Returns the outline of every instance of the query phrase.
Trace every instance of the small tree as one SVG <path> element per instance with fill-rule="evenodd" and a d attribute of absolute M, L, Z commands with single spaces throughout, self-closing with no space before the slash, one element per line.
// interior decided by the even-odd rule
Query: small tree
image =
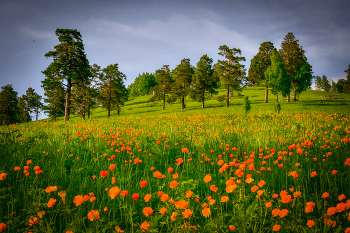
<path fill-rule="evenodd" d="M 5 125 L 16 123 L 18 120 L 19 109 L 18 108 L 18 101 L 17 96 L 18 92 L 14 91 L 14 90 L 11 84 L 1 87 L 0 98 L 0 125 L 4 124 Z"/>
<path fill-rule="evenodd" d="M 59 79 L 48 75 L 42 82 L 42 88 L 43 86 L 45 92 L 44 93 L 45 98 L 44 101 L 47 105 L 43 105 L 42 108 L 44 112 L 44 113 L 48 114 L 49 117 L 55 121 L 56 121 L 58 117 L 63 116 L 64 116 L 65 110 L 65 90 L 63 86 L 63 85 Z"/>
<path fill-rule="evenodd" d="M 327 92 L 329 92 L 331 88 L 331 85 L 329 81 L 325 75 L 323 75 L 322 78 L 322 89 Z"/>
<path fill-rule="evenodd" d="M 244 110 L 247 115 L 248 111 L 250 111 L 251 109 L 250 101 L 248 96 L 246 96 L 245 98 L 244 96 L 243 104 Z"/>
<path fill-rule="evenodd" d="M 160 100 L 163 102 L 163 112 L 165 109 L 165 103 L 168 98 L 168 94 L 170 93 L 171 89 L 172 81 L 170 72 L 169 67 L 168 65 L 163 65 L 163 67 L 155 72 L 155 79 L 157 83 L 157 85 L 152 88 L 151 87 L 150 93 L 154 94 L 153 95 L 148 101 L 152 102 Z"/>
<path fill-rule="evenodd" d="M 317 75 L 317 76 L 314 77 L 315 81 L 315 86 L 316 90 L 322 90 L 323 88 L 322 78 L 321 77 Z"/>

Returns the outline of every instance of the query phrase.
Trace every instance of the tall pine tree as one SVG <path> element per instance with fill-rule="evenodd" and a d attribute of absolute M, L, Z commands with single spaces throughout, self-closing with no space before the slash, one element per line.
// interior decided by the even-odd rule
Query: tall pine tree
<path fill-rule="evenodd" d="M 0 125 L 5 124 L 3 125 L 13 124 L 17 122 L 18 120 L 19 111 L 18 106 L 18 101 L 17 96 L 18 92 L 14 91 L 14 90 L 11 84 L 1 87 L 0 98 Z"/>
<path fill-rule="evenodd" d="M 160 69 L 156 70 L 155 75 L 155 79 L 157 83 L 157 85 L 152 88 L 151 87 L 150 93 L 154 95 L 148 100 L 151 102 L 157 101 L 159 100 L 163 102 L 163 112 L 165 109 L 165 102 L 168 101 L 169 96 L 168 96 L 171 90 L 172 84 L 173 82 L 171 77 L 170 70 L 168 65 L 162 65 L 164 66 Z"/>
<path fill-rule="evenodd" d="M 47 114 L 52 120 L 56 121 L 58 117 L 64 116 L 65 110 L 65 90 L 61 81 L 59 78 L 48 75 L 42 82 L 42 86 L 44 90 L 44 102 L 47 105 L 43 105 L 42 108 L 45 114 Z"/>

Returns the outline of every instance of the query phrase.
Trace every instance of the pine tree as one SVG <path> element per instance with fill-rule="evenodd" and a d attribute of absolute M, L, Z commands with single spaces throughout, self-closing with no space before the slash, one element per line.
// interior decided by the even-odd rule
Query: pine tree
<path fill-rule="evenodd" d="M 155 79 L 157 83 L 157 85 L 152 88 L 151 87 L 150 93 L 153 93 L 153 96 L 148 101 L 152 102 L 160 100 L 163 102 L 163 112 L 165 109 L 165 102 L 168 101 L 169 97 L 170 96 L 168 96 L 171 90 L 171 86 L 173 82 L 171 77 L 170 70 L 168 65 L 163 65 L 163 67 L 155 72 Z"/>
<path fill-rule="evenodd" d="M 17 122 L 18 122 L 19 109 L 18 108 L 18 101 L 17 96 L 18 92 L 14 91 L 14 90 L 11 84 L 1 87 L 0 98 L 0 125 L 4 125 L 13 124 Z"/>
<path fill-rule="evenodd" d="M 259 50 L 259 52 L 252 58 L 249 70 L 248 71 L 248 79 L 252 84 L 256 84 L 263 85 L 266 87 L 265 92 L 265 103 L 268 103 L 268 81 L 265 76 L 264 74 L 267 69 L 271 64 L 271 60 L 270 55 L 271 51 L 274 49 L 274 45 L 269 40 L 268 42 L 264 42 L 260 45 Z"/>
<path fill-rule="evenodd" d="M 176 66 L 176 67 L 172 72 L 174 83 L 173 81 L 171 92 L 171 97 L 170 101 L 174 103 L 177 99 L 181 99 L 181 110 L 184 111 L 185 109 L 185 98 L 189 93 L 190 86 L 192 82 L 193 69 L 190 64 L 190 59 L 183 59 L 180 64 Z"/>
<path fill-rule="evenodd" d="M 192 85 L 190 94 L 191 98 L 199 102 L 202 102 L 202 108 L 204 108 L 204 103 L 206 99 L 214 94 L 216 95 L 219 92 L 215 90 L 218 88 L 219 79 L 217 76 L 213 75 L 214 73 L 214 69 L 213 71 L 212 64 L 213 60 L 210 58 L 205 54 L 200 59 L 197 63 L 197 66 L 195 70 L 194 74 L 192 78 Z"/>
<path fill-rule="evenodd" d="M 51 76 L 47 76 L 42 82 L 42 86 L 44 90 L 44 96 L 46 97 L 44 100 L 45 105 L 42 106 L 43 111 L 52 119 L 56 121 L 58 117 L 63 116 L 64 116 L 65 110 L 65 90 L 62 83 L 59 78 Z"/>
<path fill-rule="evenodd" d="M 65 93 L 66 91 L 65 116 L 64 120 L 69 121 L 71 106 L 71 95 L 72 87 L 80 82 L 84 82 L 83 80 L 89 79 L 91 76 L 89 63 L 86 57 L 84 50 L 84 46 L 82 40 L 81 34 L 77 30 L 69 29 L 57 29 L 56 34 L 60 43 L 54 47 L 55 51 L 51 51 L 45 54 L 45 57 L 53 57 L 54 60 L 45 71 L 42 71 L 46 77 L 51 76 L 55 76 L 56 79 L 60 80 L 62 84 L 65 79 L 66 84 L 63 85 L 66 86 Z"/>
<path fill-rule="evenodd" d="M 313 77 L 315 78 L 315 86 L 316 90 L 322 90 L 323 89 L 322 78 L 321 77 L 317 75 L 318 76 Z"/>
<path fill-rule="evenodd" d="M 220 52 L 217 54 L 224 56 L 225 60 L 219 60 L 214 66 L 215 75 L 219 75 L 221 82 L 226 88 L 226 107 L 229 107 L 230 96 L 230 92 L 237 91 L 241 90 L 242 76 L 246 75 L 245 74 L 244 66 L 239 63 L 241 61 L 245 61 L 245 57 L 239 57 L 234 55 L 238 54 L 241 55 L 241 50 L 236 48 L 230 49 L 228 46 L 224 45 L 219 47 Z"/>
<path fill-rule="evenodd" d="M 118 64 L 112 64 L 102 69 L 102 73 L 99 77 L 100 81 L 99 98 L 98 96 L 99 101 L 102 105 L 102 107 L 107 109 L 108 113 L 108 118 L 110 117 L 110 113 L 112 109 L 116 109 L 119 116 L 121 107 L 127 99 L 126 92 L 126 88 L 123 80 L 126 80 L 126 76 L 118 70 Z"/>
<path fill-rule="evenodd" d="M 323 75 L 322 78 L 322 89 L 327 92 L 329 92 L 331 88 L 331 85 L 329 81 L 325 75 Z"/>
<path fill-rule="evenodd" d="M 344 83 L 342 91 L 344 92 L 342 93 L 349 93 L 350 95 L 350 63 L 348 69 L 344 71 L 347 75 L 347 78 Z"/>

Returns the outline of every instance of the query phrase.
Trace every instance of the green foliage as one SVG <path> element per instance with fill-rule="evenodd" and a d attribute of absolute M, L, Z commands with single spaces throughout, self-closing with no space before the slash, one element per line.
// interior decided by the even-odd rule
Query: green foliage
<path fill-rule="evenodd" d="M 350 94 L 350 64 L 348 68 L 348 69 L 343 72 L 347 73 L 347 79 L 344 83 L 342 90 L 343 93 L 347 93 Z"/>
<path fill-rule="evenodd" d="M 150 93 L 151 88 L 157 85 L 154 74 L 144 73 L 143 74 L 138 76 L 135 80 L 128 88 L 130 92 L 130 96 L 133 97 L 140 96 L 149 95 Z"/>
<path fill-rule="evenodd" d="M 197 63 L 197 66 L 193 75 L 192 80 L 191 92 L 190 94 L 191 98 L 199 102 L 202 102 L 202 108 L 204 108 L 204 101 L 209 97 L 218 93 L 216 90 L 219 86 L 219 78 L 215 75 L 213 75 L 214 71 L 212 68 L 212 62 L 214 61 L 205 54 L 200 59 Z"/>
<path fill-rule="evenodd" d="M 16 123 L 18 120 L 19 115 L 18 102 L 17 96 L 18 92 L 14 91 L 14 90 L 11 84 L 1 87 L 0 98 L 0 125 L 6 125 Z"/>
<path fill-rule="evenodd" d="M 222 83 L 226 88 L 226 107 L 229 107 L 230 92 L 236 91 L 240 91 L 241 89 L 242 77 L 244 77 L 245 73 L 244 65 L 239 64 L 240 61 L 245 61 L 245 57 L 241 57 L 235 56 L 237 54 L 241 55 L 241 50 L 236 48 L 230 49 L 228 46 L 224 45 L 219 47 L 220 52 L 217 54 L 224 56 L 225 60 L 220 60 L 214 65 L 214 69 L 215 75 L 217 75 Z"/>
<path fill-rule="evenodd" d="M 279 114 L 281 110 L 281 106 L 280 103 L 277 102 L 276 106 L 275 104 L 275 110 L 277 114 Z"/>
<path fill-rule="evenodd" d="M 278 103 L 278 95 L 279 91 L 284 97 L 290 93 L 291 85 L 290 77 L 289 77 L 283 64 L 280 56 L 276 49 L 273 49 L 271 53 L 271 65 L 265 72 L 265 76 L 268 81 L 268 85 L 272 88 L 272 93 L 276 95 L 277 101 Z"/>
<path fill-rule="evenodd" d="M 35 89 L 29 87 L 26 92 L 27 93 L 18 98 L 19 116 L 19 122 L 27 122 L 31 121 L 31 113 L 35 112 L 37 116 L 42 106 L 41 100 L 41 96 L 36 93 L 35 94 Z"/>
<path fill-rule="evenodd" d="M 168 65 L 163 65 L 163 67 L 155 72 L 155 79 L 157 83 L 157 85 L 152 88 L 151 87 L 150 93 L 154 95 L 148 100 L 151 102 L 157 101 L 161 100 L 163 103 L 163 110 L 165 110 L 165 103 L 168 98 L 168 94 L 170 93 L 173 81 L 171 77 L 170 70 Z"/>
<path fill-rule="evenodd" d="M 251 110 L 251 108 L 250 101 L 248 96 L 246 96 L 245 98 L 244 96 L 243 103 L 243 107 L 246 114 Z"/>
<path fill-rule="evenodd" d="M 42 107 L 42 108 L 45 114 L 47 114 L 52 120 L 56 121 L 58 117 L 63 116 L 64 116 L 65 108 L 65 90 L 61 81 L 56 77 L 47 76 L 42 82 L 42 86 L 44 90 L 44 96 L 46 97 L 43 102 L 47 104 Z"/>

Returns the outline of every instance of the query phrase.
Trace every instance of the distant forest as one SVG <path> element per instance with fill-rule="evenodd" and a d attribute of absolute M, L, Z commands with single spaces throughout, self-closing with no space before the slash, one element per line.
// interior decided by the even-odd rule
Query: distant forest
<path fill-rule="evenodd" d="M 226 107 L 229 107 L 231 94 L 235 92 L 240 92 L 244 86 L 265 86 L 265 103 L 268 103 L 269 89 L 277 98 L 279 94 L 287 98 L 288 103 L 291 96 L 295 102 L 300 93 L 311 88 L 312 80 L 315 80 L 315 89 L 329 92 L 350 93 L 350 65 L 345 71 L 347 75 L 346 79 L 339 79 L 336 84 L 325 76 L 313 76 L 312 67 L 308 62 L 305 52 L 291 31 L 287 34 L 281 44 L 281 48 L 277 50 L 271 42 L 263 42 L 260 46 L 258 52 L 251 60 L 248 72 L 240 62 L 245 61 L 240 48 L 230 48 L 225 45 L 219 46 L 219 54 L 224 58 L 213 65 L 213 59 L 204 54 L 194 66 L 190 64 L 190 59 L 183 59 L 172 71 L 167 64 L 152 73 L 144 73 L 139 75 L 131 85 L 125 88 L 126 75 L 120 71 L 117 63 L 102 68 L 96 64 L 90 65 L 84 50 L 84 46 L 80 32 L 74 29 L 57 29 L 56 32 L 59 42 L 52 51 L 46 52 L 45 57 L 53 59 L 52 63 L 42 72 L 46 78 L 42 81 L 44 97 L 37 94 L 33 88 L 29 87 L 24 95 L 20 97 L 11 84 L 1 87 L 0 98 L 0 125 L 6 125 L 32 121 L 32 117 L 38 120 L 38 116 L 42 111 L 54 121 L 63 116 L 65 121 L 69 120 L 71 113 L 79 116 L 83 119 L 89 118 L 92 109 L 101 106 L 107 110 L 107 117 L 110 117 L 111 110 L 117 110 L 118 114 L 126 101 L 132 97 L 151 95 L 149 101 L 161 101 L 165 110 L 165 104 L 180 101 L 182 111 L 186 108 L 185 97 L 188 96 L 192 99 L 201 103 L 204 109 L 205 101 L 218 94 L 218 87 L 225 88 L 226 94 L 218 97 L 218 101 L 226 101 Z"/>

